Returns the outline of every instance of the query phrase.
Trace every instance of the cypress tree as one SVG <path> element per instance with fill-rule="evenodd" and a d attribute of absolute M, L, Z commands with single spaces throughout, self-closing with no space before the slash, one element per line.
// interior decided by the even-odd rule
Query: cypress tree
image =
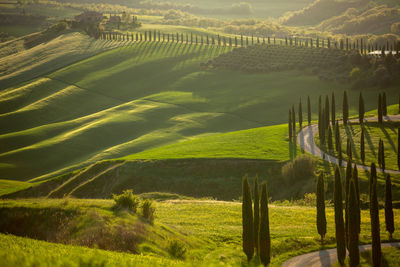
<path fill-rule="evenodd" d="M 339 128 L 340 127 L 338 122 L 336 122 L 335 127 L 335 142 L 336 152 L 339 152 L 339 148 L 341 148 L 341 144 Z"/>
<path fill-rule="evenodd" d="M 384 91 L 382 98 L 382 112 L 383 116 L 387 116 L 387 103 L 386 94 Z"/>
<path fill-rule="evenodd" d="M 337 154 L 338 152 L 338 163 L 341 168 L 342 164 L 342 155 L 341 146 L 339 146 L 338 149 Z"/>
<path fill-rule="evenodd" d="M 320 118 L 321 118 L 320 127 L 320 141 L 321 145 L 325 145 L 325 135 L 326 137 L 325 128 L 325 120 L 324 122 L 325 116 L 325 108 L 323 108 L 322 111 Z"/>
<path fill-rule="evenodd" d="M 260 261 L 266 266 L 270 263 L 271 245 L 270 234 L 269 223 L 268 204 L 268 200 L 267 187 L 265 181 L 262 185 L 261 199 L 260 212 L 260 220 L 259 239 Z"/>
<path fill-rule="evenodd" d="M 381 94 L 379 94 L 378 99 L 378 123 L 381 124 L 383 123 L 383 119 L 382 106 L 382 98 Z"/>
<path fill-rule="evenodd" d="M 242 234 L 243 240 L 243 250 L 247 257 L 248 262 L 252 259 L 254 251 L 254 239 L 253 224 L 252 201 L 250 187 L 248 182 L 248 178 L 246 175 L 243 179 L 242 191 L 242 218 L 243 236 Z"/>
<path fill-rule="evenodd" d="M 359 100 L 359 120 L 360 124 L 362 124 L 364 120 L 365 108 L 364 100 L 361 92 L 360 91 Z"/>
<path fill-rule="evenodd" d="M 311 125 L 311 108 L 310 99 L 309 95 L 307 99 L 307 103 L 308 119 L 308 124 Z"/>
<path fill-rule="evenodd" d="M 349 234 L 348 236 L 349 228 L 349 193 L 350 183 L 352 175 L 352 167 L 351 160 L 348 158 L 346 170 L 345 183 L 345 198 L 346 196 L 345 203 L 345 218 L 346 238 L 346 243 L 348 247 L 349 241 Z"/>
<path fill-rule="evenodd" d="M 345 233 L 343 215 L 342 189 L 341 177 L 340 176 L 340 171 L 338 167 L 336 167 L 335 172 L 334 198 L 335 220 L 336 239 L 337 247 L 337 257 L 340 264 L 343 265 L 346 254 Z"/>
<path fill-rule="evenodd" d="M 328 147 L 329 151 L 332 151 L 333 149 L 332 134 L 332 130 L 330 125 L 328 128 Z"/>
<path fill-rule="evenodd" d="M 384 147 L 384 143 L 381 139 L 381 147 L 382 145 L 381 152 L 381 159 L 382 169 L 385 170 L 385 156 Z"/>
<path fill-rule="evenodd" d="M 324 121 L 326 130 L 327 128 L 328 130 L 328 126 L 330 125 L 330 113 L 329 102 L 329 98 L 327 94 L 325 101 L 325 111 L 324 109 L 325 114 L 324 114 L 325 116 Z"/>
<path fill-rule="evenodd" d="M 348 92 L 344 91 L 343 102 L 343 109 L 342 107 L 343 115 L 343 124 L 347 126 L 348 118 L 349 113 L 348 115 L 349 109 L 348 102 L 347 93 Z"/>
<path fill-rule="evenodd" d="M 319 120 L 320 122 L 321 118 L 320 118 L 322 110 L 322 108 L 321 104 L 322 106 L 321 101 L 321 96 L 319 96 L 318 108 Z"/>
<path fill-rule="evenodd" d="M 323 239 L 326 233 L 326 225 L 325 206 L 324 185 L 324 178 L 322 173 L 321 173 L 318 178 L 317 185 L 317 227 L 318 233 L 321 237 L 321 241 L 323 244 Z"/>
<path fill-rule="evenodd" d="M 397 160 L 399 169 L 400 171 L 400 126 L 398 129 L 398 140 L 397 155 Z"/>
<path fill-rule="evenodd" d="M 295 140 L 296 134 L 296 119 L 294 105 L 292 107 L 292 120 L 293 128 L 293 132 L 292 132 L 294 140 Z"/>
<path fill-rule="evenodd" d="M 292 139 L 292 124 L 291 120 L 292 121 L 291 111 L 289 108 L 289 117 L 288 121 L 289 135 L 289 140 L 291 143 Z"/>
<path fill-rule="evenodd" d="M 357 215 L 357 206 L 356 191 L 353 179 L 350 183 L 349 187 L 348 206 L 348 226 L 347 230 L 348 240 L 348 246 L 350 262 L 350 267 L 355 267 L 359 265 L 359 235 L 357 229 L 358 220 Z"/>
<path fill-rule="evenodd" d="M 333 91 L 332 94 L 332 104 L 331 102 L 332 106 L 331 117 L 332 125 L 335 125 L 336 118 L 335 117 L 335 96 Z"/>
<path fill-rule="evenodd" d="M 378 164 L 381 169 L 382 167 L 382 148 L 381 139 L 379 140 L 378 151 Z"/>
<path fill-rule="evenodd" d="M 358 233 L 360 233 L 361 218 L 360 201 L 359 185 L 358 172 L 357 166 L 356 163 L 353 169 L 352 180 L 353 178 L 356 189 L 357 203 L 358 203 L 357 208 L 358 206 L 358 214 L 357 212 L 358 220 Z"/>
<path fill-rule="evenodd" d="M 376 185 L 376 179 L 377 181 L 376 172 L 376 168 L 373 162 L 371 166 L 370 189 L 370 209 L 371 225 L 372 247 L 372 252 L 373 266 L 381 266 L 381 248 L 380 236 L 379 213 L 379 209 L 377 196 Z"/>
<path fill-rule="evenodd" d="M 392 239 L 392 235 L 394 231 L 394 219 L 392 203 L 392 191 L 391 178 L 389 174 L 386 175 L 385 192 L 385 219 L 386 229 L 389 233 L 389 238 Z"/>
<path fill-rule="evenodd" d="M 254 232 L 254 236 L 255 252 L 257 256 L 259 253 L 259 229 L 260 223 L 259 210 L 260 206 L 259 193 L 258 176 L 256 176 L 254 183 L 254 213 L 253 211 L 254 217 L 254 227 L 253 225 Z"/>
<path fill-rule="evenodd" d="M 347 150 L 346 150 L 348 158 L 349 158 L 351 162 L 352 160 L 352 150 L 350 138 L 347 138 Z"/>
<path fill-rule="evenodd" d="M 299 107 L 299 115 L 298 113 L 299 119 L 299 126 L 301 130 L 302 127 L 302 119 L 303 121 L 302 116 L 302 107 L 301 98 L 300 96 Z"/>
<path fill-rule="evenodd" d="M 360 153 L 361 159 L 364 164 L 365 161 L 365 144 L 364 131 L 365 131 L 363 126 L 361 126 L 361 132 L 360 149 Z"/>

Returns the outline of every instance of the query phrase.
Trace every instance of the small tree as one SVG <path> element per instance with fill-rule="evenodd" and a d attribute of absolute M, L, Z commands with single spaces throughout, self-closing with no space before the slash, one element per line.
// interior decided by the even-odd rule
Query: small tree
<path fill-rule="evenodd" d="M 378 123 L 381 124 L 383 123 L 383 118 L 382 103 L 382 98 L 381 94 L 379 94 L 378 99 Z"/>
<path fill-rule="evenodd" d="M 359 100 L 359 120 L 360 124 L 362 124 L 364 120 L 365 108 L 364 100 L 361 92 L 360 91 Z"/>
<path fill-rule="evenodd" d="M 382 98 L 382 114 L 383 116 L 387 116 L 387 103 L 386 94 L 384 91 Z"/>
<path fill-rule="evenodd" d="M 377 196 L 376 185 L 377 180 L 376 171 L 376 167 L 374 163 L 372 163 L 371 168 L 371 174 L 369 183 L 370 185 L 370 208 L 371 226 L 372 246 L 372 250 L 373 266 L 380 266 L 381 262 L 381 248 L 379 222 L 379 209 Z"/>
<path fill-rule="evenodd" d="M 332 93 L 332 101 L 331 105 L 332 103 L 331 109 L 332 107 L 331 116 L 332 125 L 335 125 L 336 118 L 335 115 L 335 96 L 333 91 Z"/>
<path fill-rule="evenodd" d="M 385 161 L 384 148 L 384 144 L 381 138 L 379 141 L 378 158 L 378 163 L 381 169 L 384 170 L 385 170 Z"/>
<path fill-rule="evenodd" d="M 392 187 L 390 174 L 386 174 L 385 193 L 385 219 L 386 229 L 389 233 L 389 237 L 390 241 L 392 239 L 392 235 L 394 231 L 394 219 L 392 203 Z"/>
<path fill-rule="evenodd" d="M 365 142 L 364 131 L 365 131 L 363 126 L 361 126 L 361 135 L 360 139 L 361 137 L 360 144 L 360 156 L 363 163 L 365 162 Z"/>
<path fill-rule="evenodd" d="M 149 221 L 151 223 L 155 222 L 154 221 L 154 217 L 155 207 L 154 209 L 153 202 L 149 199 L 145 199 L 147 200 L 144 200 L 142 204 L 141 203 L 142 213 L 143 217 Z"/>
<path fill-rule="evenodd" d="M 307 100 L 307 104 L 308 120 L 308 124 L 311 125 L 311 110 L 310 97 L 308 96 Z"/>
<path fill-rule="evenodd" d="M 344 90 L 343 101 L 343 106 L 342 110 L 343 114 L 343 124 L 346 125 L 347 125 L 349 112 L 348 100 L 347 96 L 347 92 L 345 91 Z"/>
<path fill-rule="evenodd" d="M 270 263 L 271 245 L 270 234 L 269 223 L 268 204 L 268 200 L 267 187 L 265 181 L 262 185 L 261 201 L 260 210 L 260 216 L 261 214 L 260 220 L 259 241 L 260 259 L 262 263 L 266 266 Z"/>
<path fill-rule="evenodd" d="M 348 239 L 348 246 L 350 262 L 350 267 L 355 267 L 359 265 L 359 235 L 357 229 L 358 220 L 357 215 L 357 206 L 356 191 L 354 181 L 352 180 L 349 185 L 348 208 L 349 213 L 348 218 L 348 227 L 347 231 Z"/>
<path fill-rule="evenodd" d="M 254 217 L 254 227 L 253 225 L 254 231 L 254 236 L 255 252 L 257 256 L 259 253 L 259 231 L 260 221 L 259 210 L 260 206 L 259 193 L 258 176 L 256 176 L 254 183 L 254 188 L 253 193 L 254 191 L 254 213 L 253 211 Z"/>
<path fill-rule="evenodd" d="M 247 257 L 248 262 L 252 259 L 254 252 L 254 242 L 253 221 L 252 204 L 251 193 L 247 175 L 243 178 L 242 193 L 242 222 L 243 232 L 242 236 L 243 240 L 243 250 Z"/>
<path fill-rule="evenodd" d="M 335 171 L 335 175 L 334 198 L 335 220 L 336 239 L 337 245 L 337 257 L 340 264 L 343 265 L 346 254 L 345 232 L 343 216 L 343 212 L 342 191 L 342 186 L 340 174 L 340 171 L 338 167 L 336 167 Z"/>
<path fill-rule="evenodd" d="M 299 115 L 298 113 L 299 119 L 299 124 L 301 130 L 302 127 L 302 120 L 303 122 L 302 113 L 302 104 L 301 99 L 300 97 L 299 106 Z"/>
<path fill-rule="evenodd" d="M 325 207 L 325 203 L 324 182 L 324 178 L 322 173 L 321 173 L 318 178 L 317 185 L 317 227 L 318 233 L 321 237 L 321 243 L 323 243 L 323 239 L 326 233 L 326 224 Z"/>

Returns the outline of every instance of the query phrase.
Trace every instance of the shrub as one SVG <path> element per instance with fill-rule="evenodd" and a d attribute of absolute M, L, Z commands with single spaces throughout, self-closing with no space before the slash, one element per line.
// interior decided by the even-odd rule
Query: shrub
<path fill-rule="evenodd" d="M 314 171 L 315 164 L 314 160 L 311 157 L 304 155 L 298 157 L 294 160 L 289 162 L 282 167 L 282 174 L 286 183 L 288 184 L 294 182 L 295 182 L 309 178 L 313 175 Z"/>
<path fill-rule="evenodd" d="M 139 203 L 139 201 L 138 197 L 134 195 L 132 190 L 124 190 L 122 194 L 118 195 L 113 194 L 113 198 L 115 202 L 114 208 L 119 209 L 126 209 L 136 213 L 137 207 Z"/>
<path fill-rule="evenodd" d="M 179 259 L 184 259 L 185 257 L 186 252 L 186 248 L 184 244 L 183 243 L 179 241 L 174 239 L 174 240 L 169 241 L 167 250 L 172 257 Z"/>
<path fill-rule="evenodd" d="M 151 223 L 154 221 L 154 215 L 155 209 L 153 205 L 153 202 L 149 199 L 145 199 L 147 200 L 144 200 L 141 206 L 142 210 L 142 216 L 146 219 Z"/>

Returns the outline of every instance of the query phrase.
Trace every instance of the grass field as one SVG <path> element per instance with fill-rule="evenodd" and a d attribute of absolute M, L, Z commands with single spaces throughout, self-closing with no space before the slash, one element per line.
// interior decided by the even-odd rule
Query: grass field
<path fill-rule="evenodd" d="M 156 203 L 156 223 L 161 224 L 177 232 L 191 244 L 188 248 L 186 259 L 183 263 L 191 265 L 202 266 L 222 265 L 239 266 L 245 263 L 245 256 L 242 252 L 241 243 L 241 203 L 204 200 L 170 200 Z M 316 212 L 314 207 L 292 206 L 282 206 L 270 205 L 270 224 L 272 244 L 272 259 L 271 266 L 279 266 L 284 261 L 292 256 L 312 251 L 335 246 L 334 233 L 334 215 L 333 208 L 327 208 L 327 233 L 325 245 L 321 247 L 315 224 Z M 76 200 L 72 199 L 66 200 L 37 200 L 2 201 L 0 210 L 8 209 L 17 210 L 22 208 L 26 209 L 25 214 L 30 214 L 32 209 L 33 214 L 47 214 L 34 212 L 33 208 L 38 209 L 60 208 L 66 210 L 73 210 L 78 208 L 85 213 L 88 208 L 97 210 L 99 214 L 109 214 L 109 210 L 113 202 L 109 200 Z M 77 247 L 69 246 L 55 245 L 51 249 L 49 243 L 1 235 L 3 247 L 3 258 L 22 260 L 19 255 L 11 250 L 18 251 L 27 244 L 39 251 L 46 249 L 64 254 L 76 255 Z M 161 259 L 109 252 L 84 249 L 86 253 L 81 253 L 83 260 L 88 261 L 92 258 L 93 253 L 98 253 L 98 260 L 104 260 L 103 255 L 109 255 L 110 262 L 117 258 L 122 262 L 134 260 L 152 261 L 160 261 L 170 266 L 176 263 Z M 363 209 L 360 239 L 362 243 L 370 243 L 370 230 L 369 211 Z M 44 253 L 42 260 L 65 261 L 69 259 L 56 256 L 49 257 L 50 253 Z M 380 213 L 381 223 L 381 237 L 383 241 L 388 239 L 384 229 L 383 209 Z M 400 226 L 399 215 L 399 210 L 395 210 L 396 229 Z M 110 215 L 114 221 L 119 219 L 120 214 Z M 399 239 L 399 232 L 395 230 L 394 238 Z M 33 251 L 33 256 L 41 254 Z M 15 244 L 10 246 L 5 244 Z"/>
<path fill-rule="evenodd" d="M 1 148 L 0 161 L 4 163 L 1 169 L 5 179 L 25 180 L 59 171 L 67 171 L 102 159 L 122 157 L 203 134 L 221 133 L 281 123 L 286 122 L 287 108 L 302 96 L 329 93 L 335 88 L 339 97 L 342 85 L 323 81 L 311 75 L 306 75 L 298 71 L 255 74 L 200 68 L 199 64 L 229 49 L 215 47 L 169 43 L 156 43 L 142 42 L 115 49 L 82 61 L 23 84 L 14 84 L 0 92 L 1 111 L 0 124 L 9 126 L 1 130 L 0 140 L 5 145 Z M 374 105 L 375 91 L 364 94 L 368 109 Z M 356 91 L 350 93 L 351 112 L 355 113 Z M 18 58 L 24 54 L 34 52 L 30 50 L 9 56 Z M 58 64 L 64 61 L 55 59 L 50 65 Z M 396 88 L 392 88 L 387 90 L 388 98 Z M 31 68 L 28 73 L 34 77 L 36 70 Z M 44 75 L 40 67 L 35 74 Z M 57 156 L 47 157 L 50 153 Z M 210 157 L 216 154 L 208 153 Z"/>

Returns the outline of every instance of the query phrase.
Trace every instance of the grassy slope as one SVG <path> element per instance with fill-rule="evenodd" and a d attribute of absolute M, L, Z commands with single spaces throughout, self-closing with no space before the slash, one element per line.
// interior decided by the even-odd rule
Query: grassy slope
<path fill-rule="evenodd" d="M 180 233 L 188 240 L 199 240 L 200 242 L 188 249 L 186 263 L 191 263 L 197 266 L 225 265 L 239 266 L 246 262 L 241 246 L 241 203 L 211 201 L 189 200 L 181 200 L 177 201 L 156 202 L 156 222 L 164 225 Z M 272 242 L 272 259 L 271 266 L 279 266 L 284 261 L 292 256 L 315 250 L 334 247 L 336 243 L 334 237 L 334 212 L 332 207 L 327 208 L 327 229 L 326 244 L 321 248 L 315 224 L 316 212 L 314 207 L 305 207 L 293 206 L 291 207 L 270 205 L 270 226 Z M 17 207 L 33 208 L 56 207 L 63 208 L 63 201 L 35 200 L 12 201 L 2 202 L 2 207 Z M 106 210 L 111 207 L 113 201 L 107 200 L 76 200 L 70 199 L 67 207 L 88 207 Z M 362 243 L 370 243 L 370 223 L 368 210 L 363 210 L 360 239 Z M 387 234 L 384 230 L 383 209 L 380 213 L 381 223 L 381 237 L 383 241 L 387 241 Z M 58 246 L 53 249 L 61 248 L 65 251 L 71 251 L 73 256 L 76 247 Z M 34 242 L 29 240 L 38 250 L 40 246 L 48 247 L 48 243 Z M 109 253 L 113 257 L 123 257 L 121 261 L 127 260 L 127 254 Z M 399 210 L 395 210 L 396 228 L 400 227 Z M 8 255 L 16 255 L 9 249 L 5 248 Z M 394 233 L 394 239 L 400 239 L 399 232 Z M 86 250 L 89 258 L 92 250 Z M 68 256 L 62 260 L 69 260 Z M 105 252 L 99 251 L 100 255 Z M 14 238 L 23 241 L 18 238 Z"/>
<path fill-rule="evenodd" d="M 2 170 L 4 178 L 24 180 L 60 170 L 66 171 L 73 165 L 79 164 L 84 165 L 106 158 L 115 158 L 143 151 L 147 149 L 202 134 L 234 131 L 285 122 L 287 109 L 290 104 L 298 102 L 298 96 L 315 95 L 336 88 L 338 96 L 342 85 L 321 81 L 314 77 L 296 71 L 264 74 L 249 74 L 218 70 L 202 70 L 198 65 L 229 48 L 220 48 L 193 46 L 182 44 L 139 43 L 113 50 L 80 62 L 28 83 L 3 90 L 0 97 L 3 113 L 0 117 L 0 125 L 8 125 L 7 129 L 3 128 L 0 138 L 5 146 L 0 153 L 0 161 L 4 163 Z M 365 94 L 367 106 L 372 106 L 372 100 L 375 96 L 375 92 L 371 91 Z M 350 103 L 357 93 L 350 92 Z M 388 89 L 388 95 L 396 89 Z M 49 153 L 58 156 L 48 157 Z"/>

